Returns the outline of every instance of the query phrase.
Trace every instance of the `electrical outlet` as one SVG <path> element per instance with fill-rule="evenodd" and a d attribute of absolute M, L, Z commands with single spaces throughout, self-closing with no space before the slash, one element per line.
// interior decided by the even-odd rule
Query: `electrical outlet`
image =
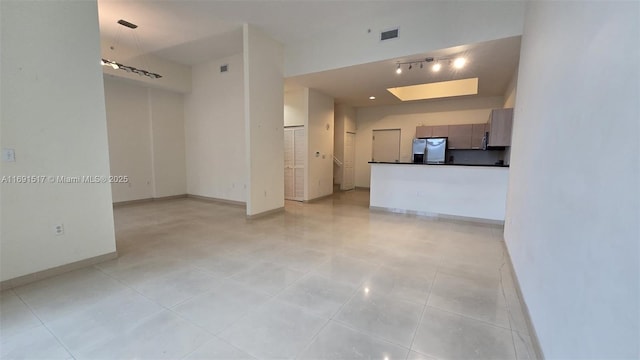
<path fill-rule="evenodd" d="M 2 158 L 4 162 L 15 162 L 15 150 L 11 148 L 3 148 L 2 151 Z"/>
<path fill-rule="evenodd" d="M 54 227 L 54 232 L 56 236 L 59 236 L 64 235 L 64 224 L 56 224 Z"/>

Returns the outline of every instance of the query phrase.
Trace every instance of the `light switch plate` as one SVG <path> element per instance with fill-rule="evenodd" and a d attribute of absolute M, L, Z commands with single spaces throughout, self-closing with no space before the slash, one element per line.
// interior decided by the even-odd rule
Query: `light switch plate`
<path fill-rule="evenodd" d="M 2 151 L 2 160 L 5 162 L 15 162 L 15 150 L 10 148 L 3 148 Z"/>

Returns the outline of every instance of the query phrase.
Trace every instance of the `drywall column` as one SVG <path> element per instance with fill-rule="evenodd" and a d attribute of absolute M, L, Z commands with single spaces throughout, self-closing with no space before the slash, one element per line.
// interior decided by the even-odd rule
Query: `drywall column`
<path fill-rule="evenodd" d="M 97 2 L 91 1 L 0 1 L 1 70 L 1 147 L 15 149 L 15 162 L 1 162 L 0 175 L 10 177 L 17 176 L 44 176 L 31 178 L 31 183 L 2 183 L 0 263 L 0 280 L 6 280 L 67 264 L 115 252 L 115 242 L 110 183 L 63 183 L 56 177 L 109 176 L 109 163 L 105 106 L 100 53 Z M 64 224 L 64 234 L 56 236 L 54 227 L 58 224 Z M 74 26 L 61 26 L 70 23 Z"/>
<path fill-rule="evenodd" d="M 639 306 L 640 172 L 640 104 L 640 49 L 640 2 L 528 2 L 517 88 L 505 233 L 505 238 L 520 285 L 545 357 L 550 359 L 585 358 L 639 358 Z"/>
<path fill-rule="evenodd" d="M 153 170 L 154 198 L 159 198 L 186 194 L 185 136 L 184 115 L 184 98 L 182 94 L 156 89 L 149 88 L 149 104 L 151 123 L 152 154 Z"/>
<path fill-rule="evenodd" d="M 307 186 L 305 186 L 305 200 L 311 200 L 333 194 L 333 147 L 334 135 L 333 131 L 334 123 L 334 99 L 314 89 L 308 89 L 308 114 L 305 125 L 306 129 L 308 149 L 307 156 L 306 178 Z"/>
<path fill-rule="evenodd" d="M 119 202 L 182 195 L 186 193 L 184 115 L 183 94 L 146 87 L 143 83 L 139 84 L 107 75 L 104 78 L 111 174 L 115 176 L 128 176 L 128 183 L 112 183 L 113 202 Z"/>
<path fill-rule="evenodd" d="M 284 111 L 283 46 L 248 24 L 243 25 L 244 75 L 244 111 L 246 142 L 247 190 L 246 209 L 248 217 L 279 209 L 284 208 L 284 129 L 283 125 Z"/>
<path fill-rule="evenodd" d="M 334 111 L 334 156 L 342 163 L 344 163 L 345 128 L 345 113 L 344 115 L 346 105 L 340 104 L 336 104 Z M 333 180 L 334 184 L 342 184 L 343 180 L 343 166 L 334 163 L 333 168 Z"/>
<path fill-rule="evenodd" d="M 246 202 L 246 172 L 244 107 L 243 62 L 243 54 L 231 56 L 196 65 L 192 69 L 192 91 L 185 96 L 185 134 L 187 181 L 187 194 L 238 202 Z M 227 72 L 219 71 L 222 64 L 227 66 Z"/>

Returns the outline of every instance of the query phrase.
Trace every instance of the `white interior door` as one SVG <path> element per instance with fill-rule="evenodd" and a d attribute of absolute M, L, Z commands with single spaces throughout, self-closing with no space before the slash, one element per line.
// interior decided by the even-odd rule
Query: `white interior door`
<path fill-rule="evenodd" d="M 355 172 L 354 168 L 355 158 L 355 133 L 347 132 L 345 135 L 344 160 L 343 163 L 343 180 L 341 186 L 341 190 L 352 190 L 355 186 Z"/>
<path fill-rule="evenodd" d="M 373 130 L 372 145 L 372 161 L 379 162 L 399 162 L 400 156 L 400 129 L 390 129 L 386 130 Z"/>
<path fill-rule="evenodd" d="M 284 151 L 285 157 L 284 166 L 285 188 L 285 199 L 301 201 L 304 199 L 304 166 L 306 154 L 306 142 L 305 131 L 303 127 L 293 127 L 289 128 L 285 128 L 284 141 L 285 148 Z"/>

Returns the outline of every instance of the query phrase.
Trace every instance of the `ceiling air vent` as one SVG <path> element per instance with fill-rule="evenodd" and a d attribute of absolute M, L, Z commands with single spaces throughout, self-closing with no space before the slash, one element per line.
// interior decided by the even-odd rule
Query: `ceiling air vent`
<path fill-rule="evenodd" d="M 381 32 L 381 35 L 380 40 L 382 41 L 397 38 L 398 36 L 398 28 L 394 28 L 396 29 L 393 29 Z"/>
<path fill-rule="evenodd" d="M 220 71 L 221 73 L 228 72 L 228 64 L 227 64 L 220 66 Z"/>

